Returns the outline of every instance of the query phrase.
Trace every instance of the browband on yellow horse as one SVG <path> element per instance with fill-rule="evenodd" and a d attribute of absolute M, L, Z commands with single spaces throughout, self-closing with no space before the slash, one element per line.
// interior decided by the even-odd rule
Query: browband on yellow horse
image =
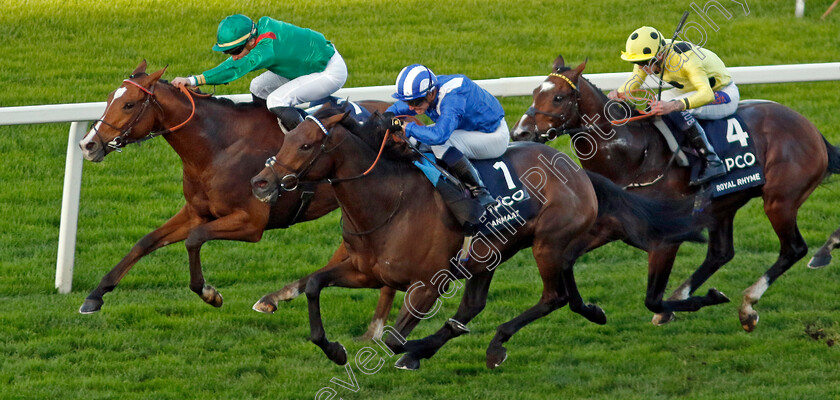
<path fill-rule="evenodd" d="M 575 84 L 567 77 L 561 74 L 556 73 L 552 73 L 548 76 L 553 76 L 562 78 L 563 79 L 571 86 L 573 90 L 577 90 L 577 88 Z"/>

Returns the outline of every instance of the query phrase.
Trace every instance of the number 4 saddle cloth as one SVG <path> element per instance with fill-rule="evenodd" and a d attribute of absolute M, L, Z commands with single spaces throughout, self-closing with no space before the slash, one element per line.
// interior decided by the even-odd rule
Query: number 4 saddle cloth
<path fill-rule="evenodd" d="M 697 119 L 705 131 L 710 143 L 726 167 L 727 174 L 708 183 L 711 197 L 715 198 L 750 188 L 763 185 L 765 181 L 763 167 L 759 161 L 751 132 L 740 116 L 736 114 L 717 120 L 707 120 Z M 701 161 L 692 148 L 682 148 L 688 156 L 691 170 L 691 178 L 695 179 L 699 175 L 702 165 Z M 682 133 L 672 129 L 678 143 L 685 143 Z"/>

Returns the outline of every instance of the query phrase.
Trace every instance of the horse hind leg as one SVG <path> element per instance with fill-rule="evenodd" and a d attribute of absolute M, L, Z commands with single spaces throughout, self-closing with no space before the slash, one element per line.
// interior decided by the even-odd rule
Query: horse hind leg
<path fill-rule="evenodd" d="M 541 240 L 535 243 L 533 250 L 543 282 L 543 293 L 538 303 L 510 321 L 499 326 L 494 337 L 489 344 L 486 354 L 486 367 L 494 369 L 503 363 L 507 357 L 507 350 L 503 345 L 517 332 L 524 327 L 534 321 L 545 316 L 567 304 L 575 303 L 574 311 L 582 315 L 591 321 L 601 324 L 606 322 L 605 313 L 598 307 L 593 305 L 585 304 L 579 294 L 573 277 L 572 268 L 574 262 L 585 249 L 590 240 L 581 235 L 582 238 L 572 244 L 556 247 L 547 241 Z M 565 254 L 567 248 L 573 249 L 569 254 Z"/>
<path fill-rule="evenodd" d="M 656 313 L 653 317 L 651 323 L 659 326 L 675 320 L 674 311 L 694 311 L 704 306 L 729 302 L 727 297 L 715 289 L 711 289 L 703 298 L 691 295 L 717 271 L 734 257 L 735 252 L 733 238 L 735 207 L 731 212 L 717 216 L 717 222 L 709 231 L 709 240 L 706 257 L 700 266 L 686 281 L 682 283 L 662 305 L 664 310 Z M 649 261 L 649 268 L 656 268 L 655 256 L 652 252 Z M 676 252 L 676 247 L 669 262 L 669 270 L 673 263 Z M 649 309 L 651 308 L 650 292 L 645 302 Z M 690 299 L 693 301 L 687 303 L 676 303 Z M 688 305 L 689 309 L 679 309 Z M 695 305 L 700 307 L 694 308 Z"/>
<path fill-rule="evenodd" d="M 762 276 L 759 280 L 745 290 L 742 304 L 739 310 L 739 317 L 742 327 L 745 331 L 750 332 L 754 330 L 759 318 L 758 314 L 753 307 L 759 300 L 772 283 L 793 265 L 807 254 L 807 245 L 798 228 L 796 221 L 798 207 L 787 202 L 775 201 L 765 201 L 765 211 L 780 241 L 780 254 L 776 262 Z"/>
<path fill-rule="evenodd" d="M 838 229 L 829 237 L 825 243 L 814 255 L 809 262 L 808 267 L 814 269 L 818 269 L 826 266 L 830 263 L 832 258 L 831 253 L 832 250 L 840 247 L 840 229 Z"/>

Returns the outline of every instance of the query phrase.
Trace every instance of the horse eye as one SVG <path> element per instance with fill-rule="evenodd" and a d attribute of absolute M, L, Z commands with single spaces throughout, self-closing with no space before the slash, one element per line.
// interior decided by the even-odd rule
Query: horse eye
<path fill-rule="evenodd" d="M 312 148 L 312 145 L 307 143 L 308 144 L 303 144 L 300 148 L 300 150 L 304 151 L 308 151 L 309 150 Z"/>
<path fill-rule="evenodd" d="M 134 107 L 135 103 L 131 102 L 127 103 L 123 106 L 123 108 L 124 110 L 128 110 Z"/>
<path fill-rule="evenodd" d="M 562 101 L 563 100 L 563 96 L 558 94 L 553 99 L 553 101 L 558 103 Z"/>

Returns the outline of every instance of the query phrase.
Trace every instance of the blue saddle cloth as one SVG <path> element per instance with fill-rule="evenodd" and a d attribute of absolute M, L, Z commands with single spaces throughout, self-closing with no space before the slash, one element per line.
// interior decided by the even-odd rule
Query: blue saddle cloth
<path fill-rule="evenodd" d="M 705 131 L 710 143 L 726 166 L 727 174 L 709 182 L 712 198 L 715 198 L 750 188 L 763 185 L 765 181 L 763 167 L 759 162 L 755 148 L 755 144 L 748 127 L 737 113 L 725 118 L 716 120 L 707 120 L 697 119 Z M 701 167 L 701 160 L 694 153 L 688 153 L 692 171 L 691 174 L 692 180 L 699 175 Z M 682 133 L 676 131 L 678 141 L 683 142 Z"/>
<path fill-rule="evenodd" d="M 482 180 L 490 193 L 497 201 L 497 205 L 488 208 L 480 219 L 481 223 L 480 232 L 487 234 L 500 231 L 503 225 L 521 226 L 529 219 L 536 215 L 539 205 L 532 198 L 519 178 L 524 171 L 518 171 L 506 158 L 506 153 L 499 158 L 472 161 L 481 176 Z M 436 187 L 440 179 L 448 179 L 428 160 L 434 160 L 434 156 L 427 153 L 426 157 L 414 163 Z M 470 195 L 465 192 L 465 197 Z"/>

